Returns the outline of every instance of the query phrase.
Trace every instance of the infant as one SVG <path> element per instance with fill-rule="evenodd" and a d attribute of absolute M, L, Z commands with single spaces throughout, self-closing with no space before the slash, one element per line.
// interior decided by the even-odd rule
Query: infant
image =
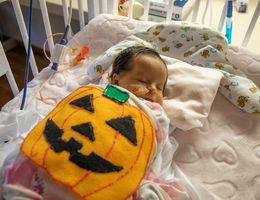
<path fill-rule="evenodd" d="M 173 164 L 172 166 L 174 152 L 177 150 L 178 145 L 173 136 L 169 137 L 169 133 L 173 131 L 174 127 L 170 126 L 170 121 L 162 107 L 163 103 L 163 94 L 166 86 L 168 75 L 167 67 L 165 62 L 157 52 L 153 49 L 141 46 L 133 46 L 125 49 L 117 56 L 113 63 L 113 67 L 111 75 L 112 84 L 119 86 L 126 89 L 136 95 L 144 104 L 138 104 L 138 107 L 148 114 L 149 117 L 155 119 L 153 121 L 156 127 L 156 146 L 154 154 L 144 178 L 137 190 L 131 198 L 136 199 L 188 199 L 187 194 L 183 191 L 180 190 L 175 187 L 179 183 L 175 183 Z M 169 184 L 169 177 L 171 177 L 171 184 Z M 146 105 L 148 109 L 143 109 Z M 167 176 L 168 181 L 165 180 Z"/>
<path fill-rule="evenodd" d="M 128 90 L 137 96 L 141 98 L 149 101 L 159 103 L 161 106 L 163 102 L 163 92 L 165 88 L 167 80 L 168 74 L 167 67 L 164 61 L 156 51 L 150 48 L 145 47 L 141 46 L 132 46 L 134 47 L 129 47 L 122 51 L 116 58 L 113 64 L 113 68 L 111 76 L 113 84 L 120 86 Z"/>

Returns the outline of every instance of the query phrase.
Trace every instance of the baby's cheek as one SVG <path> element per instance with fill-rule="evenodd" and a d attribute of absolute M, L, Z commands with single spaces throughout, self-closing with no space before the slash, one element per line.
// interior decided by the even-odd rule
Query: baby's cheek
<path fill-rule="evenodd" d="M 163 103 L 163 94 L 159 93 L 158 92 L 156 97 L 157 103 L 159 103 L 161 106 Z"/>

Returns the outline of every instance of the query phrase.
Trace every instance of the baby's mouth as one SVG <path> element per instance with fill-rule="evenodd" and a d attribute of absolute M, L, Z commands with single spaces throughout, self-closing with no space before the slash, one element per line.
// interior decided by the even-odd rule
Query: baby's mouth
<path fill-rule="evenodd" d="M 144 98 L 145 100 L 153 102 L 153 100 L 149 98 Z"/>

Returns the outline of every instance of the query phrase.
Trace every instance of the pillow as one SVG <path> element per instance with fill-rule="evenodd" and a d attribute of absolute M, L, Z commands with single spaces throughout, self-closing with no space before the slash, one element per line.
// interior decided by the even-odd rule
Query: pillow
<path fill-rule="evenodd" d="M 207 118 L 212 104 L 219 87 L 220 81 L 223 76 L 224 75 L 220 72 L 209 68 L 205 68 L 189 64 L 166 56 L 162 56 L 165 61 L 166 61 L 168 69 L 168 80 L 167 85 L 165 91 L 165 98 L 163 103 L 163 107 L 167 114 L 170 119 L 172 125 L 186 131 L 187 130 L 197 127 L 201 127 Z"/>

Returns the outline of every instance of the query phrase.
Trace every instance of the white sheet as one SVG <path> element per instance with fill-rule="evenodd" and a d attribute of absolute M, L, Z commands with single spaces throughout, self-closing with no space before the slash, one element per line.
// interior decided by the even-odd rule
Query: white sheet
<path fill-rule="evenodd" d="M 243 199 L 252 200 L 256 200 L 260 199 L 260 134 L 260 115 L 244 113 L 229 104 L 225 98 L 221 95 L 217 94 L 207 121 L 202 128 L 196 128 L 185 132 L 179 129 L 174 134 L 180 145 L 177 154 L 175 158 L 177 163 L 180 167 L 189 177 L 200 182 L 204 186 L 222 199 L 237 200 Z M 245 73 L 249 78 L 253 80 L 258 87 L 260 86 L 260 55 L 243 48 L 230 45 L 228 53 L 228 59 Z"/>
<path fill-rule="evenodd" d="M 200 183 L 217 196 L 223 199 L 237 200 L 244 199 L 251 200 L 260 199 L 260 174 L 259 170 L 260 164 L 260 115 L 255 115 L 244 113 L 239 110 L 232 105 L 221 95 L 217 94 L 210 113 L 203 127 L 185 131 L 178 129 L 172 133 L 179 143 L 180 147 L 175 158 L 180 168 L 192 179 Z M 153 23 L 142 22 L 133 20 L 122 22 L 105 20 L 103 19 L 113 17 L 109 15 L 102 15 L 95 19 L 95 23 L 90 23 L 88 27 L 82 30 L 77 36 L 83 46 L 88 44 L 90 51 L 88 55 L 88 59 L 72 69 L 61 73 L 57 73 L 43 85 L 43 96 L 48 100 L 54 102 L 58 102 L 67 95 L 78 87 L 87 83 L 86 74 L 86 66 L 97 56 L 109 47 L 115 44 L 127 36 L 138 31 L 143 31 Z M 259 87 L 260 73 L 260 65 L 259 58 L 260 56 L 241 48 L 231 46 L 228 55 L 231 62 L 235 64 L 251 78 Z M 51 70 L 47 67 L 32 81 L 29 84 L 27 100 L 25 109 L 37 110 L 40 116 L 45 116 L 54 106 L 43 103 L 40 99 L 38 92 L 44 79 L 50 76 Z M 14 112 L 18 110 L 21 102 L 21 93 L 19 95 L 3 107 L 0 115 L 0 119 L 8 113 Z M 72 47 L 73 42 L 69 43 Z M 90 45 L 87 41 L 91 41 Z"/>

